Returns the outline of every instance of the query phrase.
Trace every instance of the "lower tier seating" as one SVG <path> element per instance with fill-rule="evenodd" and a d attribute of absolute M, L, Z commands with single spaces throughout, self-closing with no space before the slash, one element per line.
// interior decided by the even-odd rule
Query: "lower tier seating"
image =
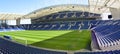
<path fill-rule="evenodd" d="M 95 27 L 91 29 L 95 34 L 95 36 L 97 40 L 97 42 L 100 48 L 101 49 L 105 50 L 106 49 L 112 50 L 113 49 L 120 49 L 118 46 L 120 45 L 120 21 L 116 20 L 117 21 L 106 21 L 99 23 L 100 24 Z M 103 25 L 103 23 L 104 23 L 104 24 Z M 116 48 L 116 46 L 117 46 L 117 47 Z"/>
<path fill-rule="evenodd" d="M 120 52 L 120 50 L 112 50 L 114 51 L 110 50 L 112 51 L 107 51 L 95 52 L 76 52 L 73 54 L 119 54 Z"/>
<path fill-rule="evenodd" d="M 0 38 L 0 54 L 68 54 L 65 52 L 51 51 L 47 50 L 39 49 L 27 46 L 26 46 L 12 42 L 4 39 Z"/>

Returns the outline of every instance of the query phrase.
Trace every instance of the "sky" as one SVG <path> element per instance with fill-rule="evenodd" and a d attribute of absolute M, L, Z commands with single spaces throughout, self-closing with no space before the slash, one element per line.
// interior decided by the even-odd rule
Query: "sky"
<path fill-rule="evenodd" d="M 10 13 L 23 14 L 27 14 L 34 11 L 35 10 L 42 8 L 43 8 L 56 5 L 67 4 L 77 4 L 88 5 L 88 0 L 0 0 L 0 13 Z"/>

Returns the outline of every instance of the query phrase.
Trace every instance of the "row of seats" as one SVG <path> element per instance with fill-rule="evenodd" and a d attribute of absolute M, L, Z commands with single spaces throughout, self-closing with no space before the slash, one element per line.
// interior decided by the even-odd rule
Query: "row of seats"
<path fill-rule="evenodd" d="M 27 46 L 26 46 L 12 42 L 4 39 L 0 38 L 0 54 L 68 54 L 66 52 L 62 52 L 54 51 L 47 50 L 39 49 Z"/>
<path fill-rule="evenodd" d="M 89 28 L 91 24 L 90 25 L 89 21 L 76 21 L 72 22 L 61 22 L 47 23 L 33 24 L 32 24 L 18 25 L 22 28 L 28 30 L 74 30 L 87 29 Z M 95 23 L 90 22 L 93 24 Z"/>
<path fill-rule="evenodd" d="M 119 22 L 118 23 L 116 21 L 106 20 L 105 21 L 102 21 L 102 20 L 89 20 L 87 21 L 87 20 L 86 21 L 72 21 L 72 22 L 52 22 L 52 23 L 39 23 L 39 24 L 22 24 L 22 25 L 18 25 L 17 26 L 15 25 L 15 26 L 0 26 L 0 31 L 5 31 L 5 30 L 23 30 L 26 29 L 26 30 L 80 30 L 80 29 L 88 29 L 94 26 L 98 26 L 98 27 L 101 27 L 101 23 L 102 25 L 110 25 L 110 23 L 113 23 L 115 26 L 116 24 L 119 25 Z M 118 20 L 119 21 L 119 20 Z M 100 26 L 99 26 L 100 25 Z"/>
<path fill-rule="evenodd" d="M 120 52 L 120 50 L 110 50 L 112 51 L 107 51 L 95 52 L 76 52 L 73 54 L 119 54 Z"/>
<path fill-rule="evenodd" d="M 118 45 L 120 44 L 120 21 L 118 20 L 114 21 L 105 21 L 100 23 L 95 27 L 91 29 L 95 34 L 95 35 L 97 39 L 97 41 L 100 47 L 108 47 Z M 104 24 L 103 25 L 103 23 L 104 23 Z"/>
<path fill-rule="evenodd" d="M 110 20 L 102 21 L 102 20 L 89 20 L 88 21 L 86 20 L 86 21 L 72 21 L 72 22 L 52 22 L 52 23 L 39 23 L 39 24 L 22 24 L 22 25 L 18 25 L 17 26 L 15 25 L 15 26 L 0 26 L 0 31 L 6 31 L 6 30 L 24 30 L 25 28 L 26 30 L 80 30 L 80 29 L 88 29 L 91 28 L 94 24 L 95 26 L 99 26 L 99 25 L 104 24 L 104 25 L 107 25 L 107 22 L 109 25 L 110 23 L 108 23 L 109 21 L 112 23 L 114 23 L 115 24 L 116 22 L 115 21 L 110 21 Z M 115 23 L 114 22 L 115 22 Z"/>
<path fill-rule="evenodd" d="M 58 22 L 46 23 L 32 24 L 18 25 L 24 29 L 31 30 L 76 30 L 85 29 L 89 29 L 93 26 L 98 26 L 102 24 L 104 25 L 111 24 L 107 22 L 115 23 L 113 22 L 115 21 L 111 22 L 111 20 L 103 20 L 105 21 L 99 20 L 87 20 L 85 21 L 75 21 L 69 22 L 71 21 L 67 22 Z"/>
<path fill-rule="evenodd" d="M 10 25 L 2 26 L 1 24 L 0 29 L 0 31 L 7 31 L 20 30 L 25 30 L 23 29 L 30 30 L 74 30 L 87 29 L 89 28 L 91 24 L 94 24 L 98 22 L 96 21 L 73 21 L 71 22 L 57 22 L 45 23 L 33 24 L 29 24 L 15 25 Z"/>
<path fill-rule="evenodd" d="M 20 28 L 17 26 L 7 26 L 9 25 L 3 26 L 1 24 L 0 28 L 0 32 L 5 31 L 14 31 L 23 30 L 25 29 Z"/>
<path fill-rule="evenodd" d="M 100 14 L 92 13 L 86 12 L 74 11 L 70 11 L 64 12 L 65 11 L 61 12 L 55 13 L 45 16 L 38 18 L 41 19 L 51 19 L 64 18 L 82 18 L 95 17 L 100 17 Z"/>

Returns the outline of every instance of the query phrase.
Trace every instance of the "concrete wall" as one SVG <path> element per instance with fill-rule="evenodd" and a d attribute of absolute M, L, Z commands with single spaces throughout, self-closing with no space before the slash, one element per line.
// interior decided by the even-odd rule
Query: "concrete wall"
<path fill-rule="evenodd" d="M 120 19 L 120 9 L 110 8 L 111 13 L 114 20 L 116 20 Z"/>

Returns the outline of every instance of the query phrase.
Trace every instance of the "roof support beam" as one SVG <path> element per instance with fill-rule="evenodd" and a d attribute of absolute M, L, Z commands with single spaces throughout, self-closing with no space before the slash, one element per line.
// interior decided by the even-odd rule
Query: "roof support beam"
<path fill-rule="evenodd" d="M 116 2 L 116 0 L 113 1 L 108 7 L 110 8 L 111 5 L 113 5 Z M 109 0 L 109 2 L 106 3 L 106 5 L 107 5 L 107 3 L 109 3 L 111 1 Z M 106 12 L 107 8 L 103 12 Z M 107 6 L 106 7 L 107 7 Z"/>

